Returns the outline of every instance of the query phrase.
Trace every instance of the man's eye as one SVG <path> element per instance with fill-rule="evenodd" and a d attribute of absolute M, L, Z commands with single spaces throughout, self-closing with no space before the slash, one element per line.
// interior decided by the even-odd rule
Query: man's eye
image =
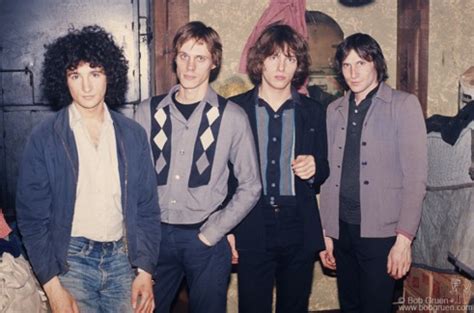
<path fill-rule="evenodd" d="M 187 60 L 188 59 L 188 55 L 184 53 L 182 53 L 177 56 L 182 60 Z"/>
<path fill-rule="evenodd" d="M 296 57 L 288 57 L 289 62 L 292 63 L 296 63 L 297 61 Z"/>
<path fill-rule="evenodd" d="M 204 62 L 207 58 L 204 56 L 202 56 L 198 55 L 197 57 L 196 55 L 196 60 L 199 62 Z"/>
<path fill-rule="evenodd" d="M 78 79 L 79 76 L 76 74 L 70 74 L 69 77 L 70 79 L 74 80 Z"/>

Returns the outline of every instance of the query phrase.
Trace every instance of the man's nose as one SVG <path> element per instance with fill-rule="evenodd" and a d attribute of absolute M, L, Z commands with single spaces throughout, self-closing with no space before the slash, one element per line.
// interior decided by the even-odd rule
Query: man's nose
<path fill-rule="evenodd" d="M 351 78 L 355 78 L 358 76 L 358 72 L 356 68 L 357 67 L 352 66 L 350 72 Z"/>
<path fill-rule="evenodd" d="M 187 69 L 190 70 L 194 70 L 195 68 L 195 59 L 191 57 L 189 57 L 189 59 L 187 61 Z"/>
<path fill-rule="evenodd" d="M 91 91 L 92 84 L 91 83 L 89 79 L 90 78 L 86 78 L 82 79 L 82 88 L 84 92 L 88 92 Z"/>
<path fill-rule="evenodd" d="M 284 58 L 280 57 L 278 61 L 278 70 L 280 71 L 284 71 L 286 66 L 286 58 Z"/>

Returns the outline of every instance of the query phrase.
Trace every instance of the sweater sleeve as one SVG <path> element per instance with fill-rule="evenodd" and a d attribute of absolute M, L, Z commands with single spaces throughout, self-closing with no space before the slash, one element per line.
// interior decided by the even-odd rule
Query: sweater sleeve
<path fill-rule="evenodd" d="M 257 157 L 254 139 L 248 119 L 243 110 L 239 108 L 238 113 L 233 117 L 234 121 L 239 127 L 233 127 L 234 134 L 229 155 L 229 159 L 233 166 L 233 173 L 238 182 L 238 185 L 234 194 L 225 207 L 211 215 L 208 220 L 201 229 L 201 232 L 208 241 L 213 245 L 217 243 L 220 239 L 237 225 L 249 212 L 254 207 L 260 196 L 261 188 Z"/>

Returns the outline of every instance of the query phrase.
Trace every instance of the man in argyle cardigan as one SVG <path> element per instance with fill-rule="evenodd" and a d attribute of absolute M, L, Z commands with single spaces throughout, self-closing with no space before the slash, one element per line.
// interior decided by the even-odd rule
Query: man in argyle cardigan
<path fill-rule="evenodd" d="M 209 85 L 209 81 L 217 75 L 221 63 L 222 47 L 218 34 L 211 28 L 200 22 L 190 22 L 179 29 L 173 41 L 174 64 L 173 68 L 179 81 L 167 94 L 149 99 L 140 104 L 136 113 L 136 119 L 147 131 L 154 161 L 162 220 L 162 237 L 159 260 L 155 273 L 156 284 L 154 289 L 157 312 L 168 313 L 184 275 L 189 287 L 191 313 L 224 313 L 226 309 L 226 294 L 231 265 L 231 250 L 225 236 L 247 215 L 258 199 L 261 188 L 255 145 L 251 129 L 245 112 L 235 104 L 227 101 L 216 93 Z M 223 204 L 227 194 L 227 182 L 231 170 L 238 181 L 238 187 L 234 196 Z"/>

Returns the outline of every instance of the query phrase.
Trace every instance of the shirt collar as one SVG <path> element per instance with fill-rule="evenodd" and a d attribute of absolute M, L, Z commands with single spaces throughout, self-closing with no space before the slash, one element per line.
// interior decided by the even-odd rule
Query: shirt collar
<path fill-rule="evenodd" d="M 300 99 L 302 98 L 300 93 L 298 92 L 296 88 L 292 86 L 291 89 L 292 98 L 295 104 L 300 105 L 302 100 Z"/>
<path fill-rule="evenodd" d="M 285 101 L 281 107 L 280 107 L 279 111 L 281 110 L 290 109 L 294 109 L 297 104 L 298 106 L 301 102 L 301 96 L 293 86 L 291 88 L 291 97 Z M 269 104 L 263 99 L 259 97 L 258 92 L 258 88 L 257 86 L 254 90 L 254 94 L 255 104 L 258 106 L 269 106 Z"/>
<path fill-rule="evenodd" d="M 289 98 L 282 104 L 278 110 L 278 111 L 282 111 L 292 109 L 296 108 L 295 107 L 295 103 L 294 99 L 290 98 Z M 257 105 L 261 107 L 265 107 L 269 109 L 273 112 L 273 108 L 272 110 L 270 106 L 264 99 L 260 98 L 259 97 Z"/>
<path fill-rule="evenodd" d="M 374 97 L 374 96 L 377 92 L 380 86 L 380 82 L 374 89 L 370 91 L 367 95 L 361 102 L 361 103 Z M 355 100 L 355 94 L 352 92 L 351 91 L 349 101 L 352 102 L 356 101 Z"/>
<path fill-rule="evenodd" d="M 79 123 L 82 123 L 83 119 L 82 115 L 81 114 L 74 104 L 75 103 L 71 103 L 68 109 L 69 113 L 69 117 L 70 127 L 73 129 L 78 126 Z M 111 115 L 107 106 L 105 102 L 101 104 L 104 106 L 104 125 L 108 124 L 112 125 L 113 123 L 113 119 L 112 121 Z"/>
<path fill-rule="evenodd" d="M 206 94 L 202 100 L 201 99 L 200 103 L 204 102 L 209 104 L 212 106 L 218 107 L 219 105 L 217 93 L 213 90 L 211 86 L 209 84 Z M 172 105 L 173 101 L 173 96 L 179 89 L 179 84 L 172 87 L 166 96 L 158 105 L 156 109 L 157 110 L 166 106 Z"/>

